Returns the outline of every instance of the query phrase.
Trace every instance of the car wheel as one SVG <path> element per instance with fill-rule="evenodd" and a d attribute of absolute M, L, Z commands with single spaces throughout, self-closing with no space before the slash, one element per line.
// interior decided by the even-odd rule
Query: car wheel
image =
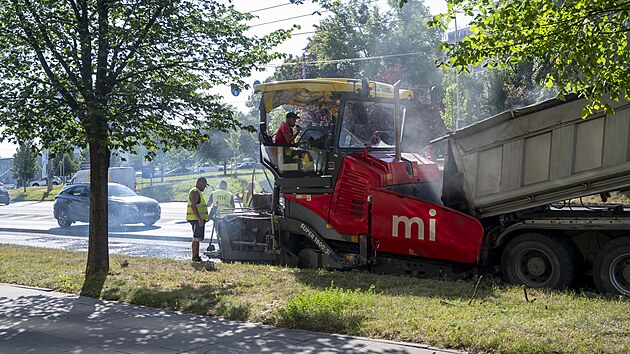
<path fill-rule="evenodd" d="M 9 205 L 10 203 L 10 201 L 8 201 L 4 203 L 6 204 L 4 205 Z"/>
<path fill-rule="evenodd" d="M 198 171 L 202 174 L 206 172 L 203 170 Z"/>
<path fill-rule="evenodd" d="M 576 252 L 571 243 L 562 238 L 554 238 L 536 233 L 526 233 L 515 238 L 509 242 L 502 254 L 501 261 L 501 270 L 505 280 L 513 284 L 522 284 L 534 288 L 544 288 L 564 289 L 572 285 L 576 277 L 578 264 Z"/>
<path fill-rule="evenodd" d="M 147 227 L 153 226 L 154 225 L 156 221 L 150 220 L 152 221 L 144 221 L 143 224 Z"/>
<path fill-rule="evenodd" d="M 108 228 L 109 230 L 113 230 L 118 229 L 121 225 L 121 224 L 117 217 L 113 215 L 109 215 L 108 218 Z"/>
<path fill-rule="evenodd" d="M 35 183 L 30 186 L 40 187 L 39 186 L 39 184 L 37 183 Z"/>
<path fill-rule="evenodd" d="M 59 185 L 59 183 L 55 182 L 53 182 L 53 185 Z"/>
<path fill-rule="evenodd" d="M 58 211 L 57 216 L 57 221 L 59 226 L 64 228 L 66 227 L 70 227 L 73 222 L 70 217 L 68 213 L 67 209 L 63 208 Z"/>

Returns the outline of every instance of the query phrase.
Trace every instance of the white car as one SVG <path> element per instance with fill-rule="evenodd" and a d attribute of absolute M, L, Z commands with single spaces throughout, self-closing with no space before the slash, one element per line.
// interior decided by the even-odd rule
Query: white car
<path fill-rule="evenodd" d="M 42 177 L 42 178 L 30 182 L 29 184 L 31 187 L 36 186 L 47 186 L 47 177 Z M 53 185 L 58 185 L 62 184 L 62 180 L 59 177 L 55 176 L 54 175 L 52 182 Z"/>
<path fill-rule="evenodd" d="M 220 165 L 214 165 L 207 163 L 205 163 L 195 168 L 194 171 L 196 173 L 201 173 L 199 174 L 210 172 L 216 172 L 223 171 L 224 167 Z"/>

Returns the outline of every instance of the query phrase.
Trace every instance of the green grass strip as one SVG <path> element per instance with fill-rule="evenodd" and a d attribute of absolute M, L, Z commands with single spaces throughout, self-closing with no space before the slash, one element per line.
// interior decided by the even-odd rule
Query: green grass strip
<path fill-rule="evenodd" d="M 420 279 L 403 276 L 387 276 L 358 272 L 340 272 L 321 270 L 305 270 L 264 265 L 195 263 L 165 259 L 143 258 L 111 255 L 111 272 L 103 277 L 86 280 L 83 274 L 87 253 L 11 245 L 0 245 L 0 282 L 51 288 L 59 291 L 204 315 L 256 322 L 279 326 L 430 344 L 434 346 L 478 352 L 511 353 L 630 353 L 630 300 L 619 298 L 604 298 L 592 294 L 528 289 L 528 302 L 521 287 L 497 286 L 491 282 L 483 282 L 473 300 L 474 283 Z"/>

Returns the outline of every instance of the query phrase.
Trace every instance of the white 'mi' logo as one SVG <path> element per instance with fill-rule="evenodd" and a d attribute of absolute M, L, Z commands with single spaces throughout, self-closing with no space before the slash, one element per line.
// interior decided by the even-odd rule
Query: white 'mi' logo
<path fill-rule="evenodd" d="M 400 223 L 403 223 L 405 227 L 405 238 L 411 238 L 412 226 L 415 224 L 417 228 L 418 236 L 419 240 L 425 240 L 425 227 L 424 222 L 420 217 L 416 217 L 409 218 L 405 216 L 392 215 L 392 237 L 398 237 L 398 232 Z M 435 241 L 436 229 L 436 218 L 429 218 L 429 241 Z M 432 217 L 435 217 L 437 213 L 435 209 L 430 209 L 428 214 Z"/>

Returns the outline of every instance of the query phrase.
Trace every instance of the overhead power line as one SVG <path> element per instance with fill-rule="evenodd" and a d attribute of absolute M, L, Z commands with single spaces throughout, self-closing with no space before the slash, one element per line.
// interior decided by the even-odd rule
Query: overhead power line
<path fill-rule="evenodd" d="M 246 12 L 253 13 L 259 12 L 263 11 L 276 8 L 285 6 L 294 4 L 290 2 L 286 3 L 285 3 L 268 7 L 257 9 L 250 11 L 248 11 Z M 367 3 L 375 3 L 381 0 L 373 0 Z M 351 6 L 339 6 L 336 8 L 348 8 Z"/>
<path fill-rule="evenodd" d="M 349 58 L 345 59 L 323 60 L 312 61 L 308 62 L 293 62 L 285 63 L 277 65 L 268 65 L 265 67 L 279 67 L 287 65 L 301 65 L 330 64 L 346 62 L 355 62 L 371 60 L 378 59 L 383 59 L 395 57 L 399 57 L 419 55 L 428 55 L 434 53 L 433 52 L 426 52 L 417 52 L 387 55 L 366 57 Z"/>
<path fill-rule="evenodd" d="M 291 36 L 295 36 L 311 34 L 317 33 L 317 31 L 310 31 L 308 32 L 302 32 L 296 33 L 292 33 Z"/>
<path fill-rule="evenodd" d="M 261 23 L 250 26 L 250 28 L 276 23 L 290 20 L 300 18 L 312 16 L 318 14 L 322 15 L 321 14 L 326 12 L 330 12 L 330 10 L 319 11 L 319 10 L 312 13 L 286 18 L 281 19 L 268 22 Z"/>
<path fill-rule="evenodd" d="M 275 8 L 282 7 L 287 5 L 291 5 L 293 3 L 289 2 L 288 3 L 280 4 L 281 5 L 276 5 L 264 8 L 258 9 L 251 11 L 248 12 L 250 13 L 254 13 L 263 11 Z"/>
<path fill-rule="evenodd" d="M 292 17 L 284 18 L 268 22 L 256 24 L 249 27 L 251 28 L 256 27 L 264 25 L 276 23 L 290 20 L 300 18 L 317 15 L 321 15 L 322 13 L 333 12 L 333 10 L 326 9 L 322 7 L 318 10 L 313 12 L 313 13 L 296 16 Z M 292 4 L 291 2 L 282 4 L 254 10 L 252 11 L 247 11 L 250 13 L 254 13 L 258 12 L 288 5 Z M 373 0 L 367 3 L 376 3 L 381 0 Z M 344 6 L 340 6 L 336 9 L 345 8 L 351 8 Z"/>

